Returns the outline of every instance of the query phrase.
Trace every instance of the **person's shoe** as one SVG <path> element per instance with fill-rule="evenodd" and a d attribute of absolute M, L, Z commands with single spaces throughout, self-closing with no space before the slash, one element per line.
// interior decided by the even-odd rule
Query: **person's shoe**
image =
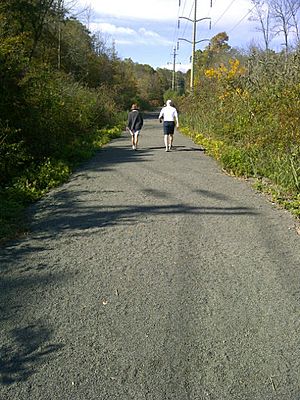
<path fill-rule="evenodd" d="M 132 145 L 132 149 L 135 150 L 136 150 L 136 149 L 135 145 Z"/>
<path fill-rule="evenodd" d="M 168 147 L 164 150 L 167 152 L 169 151 Z"/>

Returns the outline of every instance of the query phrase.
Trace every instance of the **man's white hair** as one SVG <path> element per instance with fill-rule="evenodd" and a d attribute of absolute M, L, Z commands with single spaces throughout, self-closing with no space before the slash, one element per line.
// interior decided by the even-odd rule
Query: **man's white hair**
<path fill-rule="evenodd" d="M 169 105 L 171 105 L 172 101 L 171 100 L 167 100 L 166 104 Z"/>

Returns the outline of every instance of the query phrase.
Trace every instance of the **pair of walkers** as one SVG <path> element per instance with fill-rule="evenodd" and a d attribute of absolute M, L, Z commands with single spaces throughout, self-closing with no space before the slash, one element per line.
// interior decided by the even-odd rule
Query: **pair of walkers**
<path fill-rule="evenodd" d="M 163 123 L 164 143 L 166 152 L 170 151 L 172 147 L 173 143 L 173 137 L 175 128 L 175 124 L 178 129 L 179 125 L 178 114 L 176 108 L 172 106 L 171 100 L 167 100 L 166 105 L 161 110 L 159 116 L 159 121 Z M 127 128 L 131 135 L 132 149 L 135 150 L 137 149 L 138 142 L 140 131 L 143 125 L 143 120 L 142 116 L 139 111 L 137 104 L 133 104 L 129 113 L 128 118 Z"/>

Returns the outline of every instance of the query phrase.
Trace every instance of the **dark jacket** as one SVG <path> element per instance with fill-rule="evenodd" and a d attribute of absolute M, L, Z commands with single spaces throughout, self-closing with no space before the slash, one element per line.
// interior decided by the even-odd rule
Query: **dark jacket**
<path fill-rule="evenodd" d="M 128 123 L 127 125 L 130 130 L 134 132 L 139 130 L 142 128 L 143 124 L 143 118 L 139 110 L 133 110 L 129 112 L 128 117 Z"/>

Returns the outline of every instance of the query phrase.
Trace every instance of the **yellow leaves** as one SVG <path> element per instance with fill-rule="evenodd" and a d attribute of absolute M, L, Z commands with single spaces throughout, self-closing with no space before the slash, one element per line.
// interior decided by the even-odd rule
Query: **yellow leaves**
<path fill-rule="evenodd" d="M 208 69 L 204 71 L 205 76 L 209 78 L 219 78 L 219 74 L 217 69 L 211 68 L 212 69 Z"/>
<path fill-rule="evenodd" d="M 205 69 L 204 73 L 207 78 L 214 78 L 218 80 L 224 79 L 227 80 L 241 76 L 243 76 L 246 72 L 246 68 L 240 65 L 240 61 L 237 59 L 230 59 L 228 64 L 230 64 L 227 66 L 222 63 L 216 68 Z"/>
<path fill-rule="evenodd" d="M 240 88 L 236 88 L 235 93 L 237 95 L 241 98 L 244 99 L 244 100 L 249 98 L 250 96 L 249 92 L 246 90 Z"/>
<path fill-rule="evenodd" d="M 230 69 L 228 72 L 228 76 L 229 78 L 233 78 L 237 76 L 241 76 L 245 74 L 246 70 L 243 66 L 240 66 L 240 61 L 236 59 L 232 60 L 229 60 L 230 68 Z"/>
<path fill-rule="evenodd" d="M 231 93 L 227 91 L 225 92 L 218 97 L 220 99 L 218 100 L 224 101 L 230 94 Z"/>
<path fill-rule="evenodd" d="M 248 91 L 241 88 L 237 88 L 233 90 L 227 90 L 225 91 L 220 95 L 218 97 L 219 100 L 223 101 L 230 97 L 231 95 L 232 97 L 236 96 L 240 99 L 243 100 L 247 100 L 250 96 Z"/>

